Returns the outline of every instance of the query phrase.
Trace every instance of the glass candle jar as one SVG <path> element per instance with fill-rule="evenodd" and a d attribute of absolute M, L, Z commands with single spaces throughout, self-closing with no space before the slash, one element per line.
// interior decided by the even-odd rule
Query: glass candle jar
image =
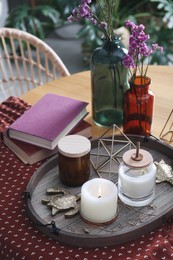
<path fill-rule="evenodd" d="M 123 161 L 120 165 L 119 169 L 118 184 L 118 194 L 121 201 L 128 205 L 133 206 L 144 206 L 148 204 L 153 200 L 155 195 L 156 175 L 156 167 L 153 162 L 153 159 L 150 153 L 144 150 L 140 149 L 137 153 L 135 148 L 124 153 L 123 157 Z"/>
<path fill-rule="evenodd" d="M 60 180 L 61 180 L 63 184 L 70 186 L 79 186 L 81 185 L 89 179 L 90 175 L 90 155 L 91 143 L 86 137 L 78 135 L 69 135 L 60 139 L 58 146 L 59 153 L 58 157 L 59 173 Z"/>

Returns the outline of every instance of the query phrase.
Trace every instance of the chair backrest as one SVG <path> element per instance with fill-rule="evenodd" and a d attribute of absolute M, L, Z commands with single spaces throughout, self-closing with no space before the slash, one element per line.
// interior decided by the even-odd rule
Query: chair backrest
<path fill-rule="evenodd" d="M 61 76 L 66 76 L 70 75 L 70 74 L 66 67 L 56 52 L 49 46 L 44 42 L 30 33 L 16 29 L 12 28 L 0 28 L 0 101 L 1 101 L 12 95 L 13 96 L 19 96 L 32 88 L 36 87 Z"/>

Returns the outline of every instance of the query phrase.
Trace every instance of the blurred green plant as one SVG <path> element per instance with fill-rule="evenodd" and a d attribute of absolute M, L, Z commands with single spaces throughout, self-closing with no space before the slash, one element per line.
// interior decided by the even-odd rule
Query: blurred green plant
<path fill-rule="evenodd" d="M 49 3 L 52 7 L 53 5 L 55 9 L 59 12 L 60 16 L 59 19 L 60 17 L 60 25 L 62 25 L 68 23 L 67 21 L 67 17 L 71 14 L 71 12 L 76 5 L 78 5 L 79 1 L 80 0 L 69 0 L 71 1 L 67 0 L 48 0 Z"/>
<path fill-rule="evenodd" d="M 164 47 L 164 53 L 161 55 L 157 53 L 154 54 L 151 59 L 151 64 L 160 64 L 164 65 L 169 64 L 173 65 L 173 59 L 172 55 L 173 51 L 173 33 L 172 29 L 173 15 L 173 2 L 168 0 L 143 0 L 138 2 L 135 0 L 127 1 L 129 0 L 121 0 L 119 4 L 119 8 L 114 15 L 114 28 L 124 26 L 125 20 L 129 19 L 136 23 L 143 23 L 146 27 L 146 29 L 153 41 Z M 97 28 L 87 21 L 82 23 L 81 29 L 78 33 L 77 37 L 81 37 L 84 39 L 82 45 L 82 50 L 84 54 L 84 59 L 87 65 L 89 65 L 90 56 L 92 51 L 98 46 L 100 46 L 102 43 L 100 39 L 101 37 L 99 30 Z M 153 2 L 158 2 L 158 5 Z"/>
<path fill-rule="evenodd" d="M 171 0 L 151 0 L 151 2 L 156 2 L 158 3 L 157 8 L 158 9 L 163 11 L 162 15 L 163 19 L 162 17 L 163 22 L 165 22 L 166 23 L 168 28 L 171 29 L 173 28 L 173 1 Z"/>
<path fill-rule="evenodd" d="M 71 0 L 73 1 L 65 0 L 48 0 L 38 1 L 29 0 L 29 4 L 25 4 L 19 5 L 15 8 L 11 10 L 5 22 L 4 26 L 13 28 L 17 28 L 28 32 L 42 39 L 46 37 L 57 28 L 68 24 L 67 18 L 70 14 L 72 10 L 78 2 L 78 0 Z"/>
<path fill-rule="evenodd" d="M 153 40 L 157 42 L 164 47 L 164 51 L 163 55 L 159 55 L 158 53 L 155 53 L 155 56 L 153 58 L 152 63 L 167 65 L 173 65 L 173 13 L 173 1 L 171 0 L 150 0 L 154 5 L 155 7 L 155 11 L 153 17 L 148 24 L 149 33 L 151 33 L 152 37 Z"/>
<path fill-rule="evenodd" d="M 9 14 L 9 15 L 6 20 L 4 26 L 7 27 L 16 28 L 21 30 L 26 31 L 40 38 L 40 39 L 44 39 L 50 32 L 55 30 L 57 26 L 59 18 L 59 12 L 54 8 L 48 5 L 28 6 L 30 5 L 22 5 L 13 9 Z"/>
<path fill-rule="evenodd" d="M 118 8 L 114 14 L 114 29 L 125 25 L 125 20 L 129 19 L 136 23 L 143 23 L 146 27 L 147 32 L 149 33 L 153 41 L 164 47 L 164 52 L 162 55 L 156 54 L 152 56 L 151 64 L 173 64 L 173 60 L 172 56 L 173 50 L 173 0 L 143 0 L 139 1 L 133 0 L 120 0 Z M 17 28 L 27 31 L 43 39 L 60 26 L 68 25 L 67 17 L 69 16 L 76 5 L 80 4 L 82 0 L 44 0 L 43 3 L 34 6 L 30 5 L 22 5 L 17 7 L 11 11 L 6 21 L 5 26 Z M 83 21 L 80 23 L 81 27 L 76 37 L 83 39 L 82 48 L 84 59 L 88 67 L 91 53 L 96 47 L 102 45 L 100 31 L 88 21 Z M 97 9 L 96 0 L 92 1 L 93 8 Z"/>
<path fill-rule="evenodd" d="M 150 12 L 146 7 L 146 11 L 143 11 L 143 6 L 146 5 L 148 6 L 148 0 L 142 0 L 139 2 L 134 1 L 136 0 L 127 1 L 129 0 L 121 0 L 117 9 L 115 9 L 114 16 L 113 24 L 115 29 L 119 27 L 124 26 L 125 20 L 129 19 L 135 22 L 136 22 L 140 19 L 142 20 L 144 17 L 148 19 L 149 16 L 150 18 Z M 82 50 L 84 54 L 84 59 L 86 63 L 86 65 L 89 64 L 90 57 L 91 53 L 94 49 L 102 44 L 101 37 L 102 36 L 100 30 L 99 30 L 92 24 L 88 21 L 84 21 L 80 24 L 82 24 L 82 26 L 76 37 L 82 38 L 81 37 L 84 39 L 82 45 Z M 97 9 L 97 4 L 93 5 L 93 9 Z"/>

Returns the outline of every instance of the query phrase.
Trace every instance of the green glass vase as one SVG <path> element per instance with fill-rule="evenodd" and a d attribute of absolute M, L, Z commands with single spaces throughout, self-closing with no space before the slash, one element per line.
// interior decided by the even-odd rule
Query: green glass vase
<path fill-rule="evenodd" d="M 121 42 L 120 37 L 115 37 L 114 40 L 110 41 L 103 39 L 103 45 L 93 51 L 91 58 L 91 76 L 92 98 L 92 108 L 93 120 L 97 125 L 109 127 L 115 124 L 119 126 L 123 125 L 123 93 L 128 89 L 128 84 L 127 69 L 123 67 L 122 62 L 123 58 L 127 51 L 123 46 Z"/>

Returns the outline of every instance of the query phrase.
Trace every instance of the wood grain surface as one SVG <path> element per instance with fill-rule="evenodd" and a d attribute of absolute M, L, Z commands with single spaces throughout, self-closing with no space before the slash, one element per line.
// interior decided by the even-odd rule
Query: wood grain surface
<path fill-rule="evenodd" d="M 143 207 L 133 207 L 127 206 L 119 200 L 118 205 L 119 210 L 116 219 L 111 224 L 98 226 L 84 221 L 79 214 L 74 217 L 69 219 L 65 218 L 63 212 L 57 213 L 53 218 L 51 215 L 51 210 L 45 205 L 41 204 L 41 199 L 46 196 L 46 189 L 52 187 L 63 187 L 68 189 L 74 195 L 79 193 L 82 187 L 67 187 L 62 184 L 59 179 L 57 156 L 54 156 L 39 168 L 31 178 L 26 191 L 29 195 L 26 200 L 27 203 L 28 213 L 31 219 L 40 230 L 47 235 L 59 241 L 69 245 L 75 246 L 90 247 L 88 248 L 97 247 L 110 246 L 126 242 L 137 238 L 144 234 L 149 232 L 160 225 L 173 214 L 173 203 L 172 199 L 173 195 L 173 188 L 170 184 L 165 182 L 156 185 L 155 199 L 151 204 Z M 129 138 L 135 143 L 140 140 L 142 148 L 147 150 L 152 154 L 154 161 L 158 162 L 162 159 L 169 165 L 173 166 L 173 148 L 155 139 L 132 136 Z M 91 160 L 92 160 L 91 169 L 91 174 L 90 178 L 98 177 L 97 173 L 92 165 L 95 165 L 97 156 L 98 139 L 92 141 Z M 111 170 L 110 179 L 115 183 L 117 183 L 118 177 L 118 164 L 111 164 Z M 107 154 L 103 148 L 101 147 L 99 161 L 101 163 L 107 159 Z M 104 178 L 109 178 L 109 174 L 105 172 L 109 169 L 105 168 L 104 170 L 100 175 Z M 122 147 L 122 143 L 117 142 L 115 149 L 118 149 Z M 120 161 L 121 161 L 121 157 L 125 150 L 123 150 L 118 155 Z M 120 136 L 116 137 L 121 139 L 124 137 Z M 112 144 L 108 143 L 108 148 Z"/>
<path fill-rule="evenodd" d="M 24 100 L 32 104 L 36 103 L 41 97 L 47 93 L 55 93 L 66 96 L 86 101 L 90 103 L 87 109 L 89 113 L 87 117 L 88 122 L 92 123 L 92 134 L 93 138 L 98 137 L 105 131 L 105 128 L 96 126 L 92 120 L 91 101 L 91 86 L 90 71 L 86 71 L 77 73 L 70 76 L 61 78 L 34 89 L 21 96 Z M 158 137 L 170 113 L 173 108 L 173 66 L 161 66 L 154 65 L 150 66 L 147 74 L 151 79 L 151 83 L 150 88 L 153 92 L 155 96 L 154 115 L 153 123 L 152 128 L 152 134 Z"/>

